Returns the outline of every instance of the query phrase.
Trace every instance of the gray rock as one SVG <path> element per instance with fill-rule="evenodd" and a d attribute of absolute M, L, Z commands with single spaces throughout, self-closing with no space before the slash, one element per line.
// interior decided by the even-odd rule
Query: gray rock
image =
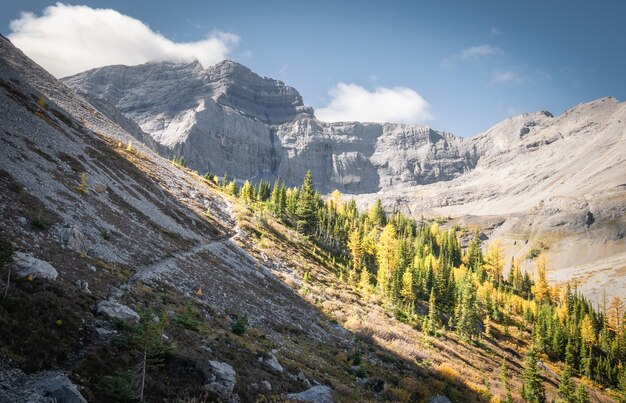
<path fill-rule="evenodd" d="M 22 216 L 20 216 L 16 219 L 19 225 L 20 224 L 22 226 L 27 226 L 28 224 L 28 220 L 24 217 Z"/>
<path fill-rule="evenodd" d="M 90 291 L 88 282 L 83 280 L 78 279 L 77 281 L 76 279 L 75 285 L 82 291 L 88 294 L 91 294 L 91 291 Z"/>
<path fill-rule="evenodd" d="M 81 229 L 77 225 L 69 224 L 59 225 L 61 224 L 55 224 L 50 229 L 50 233 L 53 238 L 60 242 L 63 247 L 66 247 L 78 252 L 85 253 L 89 250 L 88 241 Z"/>
<path fill-rule="evenodd" d="M 445 396 L 441 395 L 436 395 L 430 399 L 430 403 L 451 403 L 450 399 Z"/>
<path fill-rule="evenodd" d="M 295 400 L 316 403 L 329 403 L 333 402 L 331 389 L 327 386 L 319 385 L 321 386 L 315 386 L 305 391 L 286 395 L 287 398 Z"/>
<path fill-rule="evenodd" d="M 209 361 L 207 366 L 204 369 L 205 380 L 206 384 L 202 388 L 215 395 L 219 398 L 225 400 L 229 399 L 231 397 L 236 381 L 236 373 L 230 365 L 219 361 Z"/>
<path fill-rule="evenodd" d="M 49 399 L 48 401 L 63 403 L 87 403 L 87 401 L 78 390 L 76 386 L 68 379 L 66 375 L 60 374 L 46 378 L 41 378 L 38 383 L 34 383 L 32 391 L 38 394 Z"/>
<path fill-rule="evenodd" d="M 97 182 L 93 184 L 93 190 L 97 193 L 102 193 L 106 191 L 107 187 L 106 185 L 102 183 Z"/>
<path fill-rule="evenodd" d="M 21 252 L 15 252 L 13 255 L 13 261 L 16 267 L 15 271 L 18 277 L 22 278 L 30 276 L 34 278 L 41 278 L 50 280 L 54 280 L 57 278 L 58 274 L 57 270 L 47 262 L 36 258 L 29 254 Z"/>
<path fill-rule="evenodd" d="M 284 370 L 282 366 L 278 361 L 275 355 L 274 356 L 274 352 L 271 352 L 267 354 L 267 355 L 263 360 L 264 363 L 270 370 L 271 371 L 275 373 L 282 373 Z M 274 351 L 276 350 L 271 350 Z"/>
<path fill-rule="evenodd" d="M 124 290 L 121 289 L 121 286 L 120 288 L 116 287 L 111 287 L 108 298 L 111 301 L 116 301 L 121 298 L 124 294 Z"/>
<path fill-rule="evenodd" d="M 97 304 L 96 311 L 96 315 L 103 315 L 110 318 L 115 318 L 123 320 L 130 320 L 139 321 L 140 317 L 136 312 L 127 306 L 114 301 L 104 300 Z"/>
<path fill-rule="evenodd" d="M 67 375 L 57 371 L 44 371 L 37 373 L 27 375 L 22 371 L 10 364 L 0 362 L 0 401 L 6 402 L 53 403 L 86 403 L 86 400 L 79 391 L 77 387 L 68 379 Z"/>
<path fill-rule="evenodd" d="M 304 373 L 302 372 L 304 371 L 299 371 L 297 375 L 296 374 L 296 379 L 304 384 L 305 386 L 310 387 L 311 385 L 311 384 Z"/>
<path fill-rule="evenodd" d="M 272 389 L 271 383 L 269 381 L 265 380 L 264 380 L 262 381 L 261 382 L 262 386 L 268 391 L 271 391 Z"/>

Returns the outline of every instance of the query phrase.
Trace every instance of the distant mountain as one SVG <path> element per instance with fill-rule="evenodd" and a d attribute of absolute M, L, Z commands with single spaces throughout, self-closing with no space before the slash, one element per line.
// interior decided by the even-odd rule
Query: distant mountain
<path fill-rule="evenodd" d="M 339 190 L 351 193 L 370 193 L 400 185 L 417 185 L 452 179 L 473 168 L 479 157 L 469 142 L 461 138 L 420 125 L 364 123 L 325 123 L 316 119 L 312 108 L 304 106 L 299 92 L 279 81 L 259 76 L 240 64 L 230 61 L 224 61 L 204 70 L 199 63 L 150 63 L 138 66 L 111 66 L 91 70 L 62 80 L 70 87 L 92 99 L 104 99 L 135 122 L 158 143 L 167 149 L 166 154 L 184 156 L 189 166 L 201 172 L 225 173 L 243 179 L 260 177 L 270 179 L 280 177 L 291 185 L 299 184 L 307 169 L 311 169 L 317 186 L 323 191 Z"/>
<path fill-rule="evenodd" d="M 317 187 L 326 193 L 336 189 L 355 196 L 362 206 L 370 205 L 379 197 L 388 210 L 400 210 L 417 217 L 422 215 L 452 217 L 457 221 L 480 226 L 490 236 L 504 238 L 508 255 L 517 257 L 527 269 L 532 268 L 533 260 L 525 258 L 540 245 L 542 251 L 558 262 L 559 271 L 550 273 L 557 281 L 580 280 L 586 293 L 599 301 L 604 291 L 614 295 L 626 282 L 624 275 L 615 280 L 609 273 L 626 271 L 626 104 L 609 97 L 576 106 L 557 117 L 545 111 L 513 116 L 472 138 L 462 138 L 421 125 L 362 123 L 358 122 L 324 123 L 315 118 L 313 110 L 305 106 L 297 91 L 281 82 L 256 75 L 247 68 L 232 61 L 225 61 L 204 70 L 199 63 L 150 63 L 138 66 L 112 66 L 95 69 L 64 79 L 67 85 L 96 102 L 107 102 L 138 124 L 166 156 L 183 155 L 190 166 L 202 172 L 225 173 L 240 178 L 282 178 L 290 185 L 299 184 L 307 169 L 311 169 Z"/>

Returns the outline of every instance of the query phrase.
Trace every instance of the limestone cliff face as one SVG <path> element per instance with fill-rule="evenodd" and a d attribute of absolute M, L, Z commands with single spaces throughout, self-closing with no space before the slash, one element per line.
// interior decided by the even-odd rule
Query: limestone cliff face
<path fill-rule="evenodd" d="M 112 104 L 123 114 L 138 124 L 142 130 L 158 143 L 166 155 L 182 155 L 190 166 L 202 172 L 209 171 L 243 179 L 263 177 L 269 179 L 280 177 L 291 185 L 299 183 L 307 169 L 311 169 L 317 185 L 323 192 L 336 189 L 351 193 L 371 193 L 401 185 L 417 185 L 452 179 L 473 168 L 479 157 L 464 139 L 420 125 L 361 123 L 324 123 L 315 118 L 312 108 L 305 106 L 298 91 L 279 81 L 259 76 L 240 64 L 230 61 L 225 61 L 205 69 L 198 63 L 150 63 L 138 66 L 109 66 L 88 71 L 65 79 L 67 85 L 92 99 L 100 99 Z"/>

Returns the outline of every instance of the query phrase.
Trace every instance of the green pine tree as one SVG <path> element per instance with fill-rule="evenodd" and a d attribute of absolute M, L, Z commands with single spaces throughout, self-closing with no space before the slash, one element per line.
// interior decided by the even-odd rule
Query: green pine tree
<path fill-rule="evenodd" d="M 458 302 L 455 321 L 457 332 L 463 337 L 471 340 L 475 338 L 479 333 L 478 325 L 479 321 L 476 290 L 471 280 L 471 274 L 467 273 L 461 281 L 459 292 Z"/>
<path fill-rule="evenodd" d="M 589 396 L 587 391 L 585 387 L 581 382 L 576 390 L 574 402 L 579 403 L 589 403 Z"/>
<path fill-rule="evenodd" d="M 508 403 L 513 403 L 513 399 L 508 368 L 505 357 L 503 359 L 501 369 L 501 378 L 504 389 L 506 393 L 506 397 L 501 402 Z"/>
<path fill-rule="evenodd" d="M 526 402 L 538 403 L 542 403 L 546 402 L 545 389 L 542 381 L 538 364 L 538 354 L 535 346 L 532 345 L 526 357 L 522 374 L 523 381 L 522 392 L 522 396 Z"/>
<path fill-rule="evenodd" d="M 299 193 L 297 205 L 295 213 L 296 225 L 297 230 L 305 233 L 309 233 L 315 228 L 316 212 L 317 211 L 316 204 L 316 196 L 312 181 L 312 175 L 310 169 L 305 176 Z"/>
<path fill-rule="evenodd" d="M 250 204 L 254 201 L 255 197 L 255 193 L 252 185 L 247 179 L 241 189 L 240 194 L 242 201 L 246 204 Z"/>
<path fill-rule="evenodd" d="M 563 372 L 561 376 L 558 391 L 559 395 L 565 402 L 570 403 L 575 403 L 575 390 L 574 385 L 571 378 L 572 374 L 569 365 L 565 365 Z"/>
<path fill-rule="evenodd" d="M 426 325 L 426 332 L 430 335 L 435 335 L 436 333 L 438 319 L 437 321 L 437 314 L 436 312 L 437 308 L 435 295 L 434 288 L 431 291 L 429 299 L 429 308 L 427 320 Z"/>
<path fill-rule="evenodd" d="M 381 227 L 386 225 L 386 214 L 382 206 L 382 203 L 380 199 L 377 199 L 375 203 L 368 211 L 367 215 L 371 223 L 376 226 Z"/>
<path fill-rule="evenodd" d="M 467 258 L 469 266 L 473 271 L 479 271 L 482 266 L 483 259 L 481 247 L 480 232 L 476 227 L 473 237 L 468 246 L 467 253 Z"/>

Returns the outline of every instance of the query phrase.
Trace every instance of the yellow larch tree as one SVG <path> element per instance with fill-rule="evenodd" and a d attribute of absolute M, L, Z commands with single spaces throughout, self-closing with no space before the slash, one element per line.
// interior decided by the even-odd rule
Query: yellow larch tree
<path fill-rule="evenodd" d="M 551 291 L 546 278 L 546 272 L 547 260 L 543 254 L 542 254 L 537 258 L 535 266 L 536 274 L 535 284 L 533 288 L 533 292 L 537 301 L 540 302 L 544 302 L 550 297 Z"/>
<path fill-rule="evenodd" d="M 501 240 L 497 239 L 489 244 L 485 256 L 485 264 L 487 272 L 492 279 L 496 283 L 501 283 L 503 276 L 504 261 L 503 244 Z"/>

